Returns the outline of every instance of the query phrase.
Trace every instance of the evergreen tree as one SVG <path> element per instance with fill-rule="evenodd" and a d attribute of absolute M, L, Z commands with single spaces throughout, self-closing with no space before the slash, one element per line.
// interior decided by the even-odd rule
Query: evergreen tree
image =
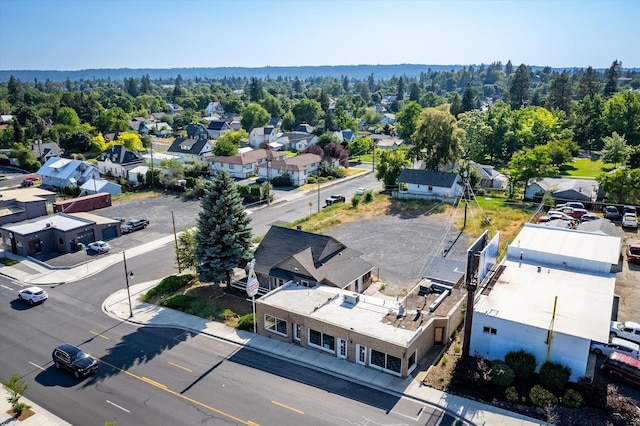
<path fill-rule="evenodd" d="M 261 80 L 255 77 L 251 77 L 249 88 L 249 98 L 251 102 L 258 102 L 262 100 L 265 96 L 263 86 Z"/>
<path fill-rule="evenodd" d="M 234 267 L 241 267 L 252 258 L 251 245 L 252 235 L 250 225 L 250 219 L 243 206 L 240 194 L 233 180 L 224 170 L 216 172 L 213 176 L 210 184 L 201 202 L 202 211 L 199 213 L 195 255 L 197 265 L 196 270 L 201 281 L 210 282 L 217 287 L 221 281 L 226 281 L 229 291 L 232 272 Z"/>
<path fill-rule="evenodd" d="M 513 66 L 511 60 L 508 60 L 507 64 L 505 66 L 505 72 L 507 76 L 510 76 L 513 72 Z"/>
<path fill-rule="evenodd" d="M 462 112 L 463 112 L 462 102 L 460 96 L 456 93 L 455 93 L 451 102 L 450 107 L 449 109 L 451 114 L 455 117 L 456 117 Z"/>
<path fill-rule="evenodd" d="M 461 108 L 462 106 L 462 112 L 466 112 L 470 111 L 474 109 L 474 99 L 475 95 L 470 83 L 468 83 L 463 94 Z"/>
<path fill-rule="evenodd" d="M 342 80 L 342 84 L 344 92 L 348 94 L 349 92 L 349 80 L 347 76 L 343 76 Z"/>
<path fill-rule="evenodd" d="M 616 93 L 618 88 L 617 80 L 619 76 L 622 64 L 619 60 L 614 60 L 612 64 L 606 73 L 606 80 L 604 90 L 604 96 L 609 97 Z"/>
<path fill-rule="evenodd" d="M 374 77 L 372 72 L 368 77 L 367 81 L 368 87 L 369 92 L 372 93 L 376 91 L 377 89 L 376 87 Z"/>
<path fill-rule="evenodd" d="M 530 76 L 526 66 L 522 63 L 516 71 L 509 90 L 511 109 L 517 109 L 525 105 L 529 99 Z"/>
<path fill-rule="evenodd" d="M 561 74 L 557 75 L 552 79 L 549 90 L 549 94 L 546 101 L 547 108 L 557 108 L 567 113 L 570 113 L 572 99 L 573 97 L 572 93 L 571 80 L 567 72 L 563 71 Z"/>
<path fill-rule="evenodd" d="M 579 82 L 578 93 L 579 100 L 584 98 L 584 97 L 588 96 L 592 98 L 600 92 L 600 81 L 597 73 L 590 65 L 582 75 Z"/>
<path fill-rule="evenodd" d="M 145 94 L 149 94 L 152 92 L 151 87 L 151 83 L 149 74 L 145 74 L 147 75 L 142 76 L 141 81 L 140 93 Z"/>
<path fill-rule="evenodd" d="M 125 89 L 128 94 L 133 97 L 139 96 L 138 95 L 138 89 L 136 81 L 133 77 L 129 77 L 131 78 L 125 78 Z"/>
<path fill-rule="evenodd" d="M 415 82 L 411 84 L 409 100 L 412 101 L 419 102 L 421 93 L 420 88 L 417 82 Z"/>
<path fill-rule="evenodd" d="M 396 99 L 399 101 L 403 100 L 404 98 L 405 86 L 404 82 L 404 78 L 401 76 L 398 81 L 397 88 L 397 95 Z"/>

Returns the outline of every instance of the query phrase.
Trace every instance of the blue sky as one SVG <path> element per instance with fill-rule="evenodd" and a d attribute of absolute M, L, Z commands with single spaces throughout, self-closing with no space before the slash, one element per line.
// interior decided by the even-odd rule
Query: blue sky
<path fill-rule="evenodd" d="M 640 31 L 638 27 L 640 1 L 556 1 L 540 0 L 536 1 L 344 0 L 233 1 L 193 0 L 0 0 L 0 70 L 75 70 L 91 68 L 143 68 L 301 66 L 309 65 L 410 64 L 465 65 L 498 61 L 541 66 L 608 68 L 614 59 L 622 60 L 623 67 L 640 67 Z"/>

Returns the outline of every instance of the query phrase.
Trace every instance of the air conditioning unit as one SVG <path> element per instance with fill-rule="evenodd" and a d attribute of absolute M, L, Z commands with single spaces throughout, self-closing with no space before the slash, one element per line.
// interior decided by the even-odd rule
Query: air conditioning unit
<path fill-rule="evenodd" d="M 342 297 L 344 297 L 344 302 L 349 304 L 354 305 L 358 303 L 360 295 L 358 294 L 346 294 Z"/>

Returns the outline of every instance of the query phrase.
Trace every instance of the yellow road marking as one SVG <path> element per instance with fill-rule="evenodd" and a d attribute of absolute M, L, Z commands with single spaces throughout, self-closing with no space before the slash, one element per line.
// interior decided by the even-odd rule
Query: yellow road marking
<path fill-rule="evenodd" d="M 167 389 L 167 386 L 153 380 L 143 376 L 140 379 L 152 385 L 163 389 Z"/>
<path fill-rule="evenodd" d="M 198 401 L 174 391 L 159 383 L 141 376 L 139 376 L 102 360 L 98 359 L 98 361 L 115 369 L 129 376 L 149 384 L 162 390 L 172 395 L 194 404 L 226 417 L 237 422 L 250 426 L 261 426 L 257 423 L 246 421 L 241 419 Z"/>
<path fill-rule="evenodd" d="M 109 340 L 109 338 L 99 333 L 98 333 L 91 331 L 90 332 L 90 333 L 95 335 L 96 336 L 100 337 L 106 340 Z"/>
<path fill-rule="evenodd" d="M 276 405 L 277 405 L 295 412 L 304 415 L 304 412 L 294 408 L 288 406 L 278 402 L 274 401 L 271 402 Z"/>
<path fill-rule="evenodd" d="M 190 369 L 179 365 L 171 362 L 169 362 L 167 363 L 178 368 L 180 368 L 189 372 L 192 372 L 192 370 Z"/>

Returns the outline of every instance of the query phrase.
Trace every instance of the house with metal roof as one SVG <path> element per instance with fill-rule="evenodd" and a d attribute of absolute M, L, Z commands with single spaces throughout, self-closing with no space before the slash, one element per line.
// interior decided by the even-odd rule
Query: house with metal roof
<path fill-rule="evenodd" d="M 455 173 L 416 169 L 403 169 L 397 180 L 399 186 L 398 190 L 393 192 L 393 197 L 400 199 L 419 199 L 439 201 L 451 204 L 456 205 L 463 194 L 463 184 L 462 179 L 459 174 Z"/>
<path fill-rule="evenodd" d="M 61 188 L 64 187 L 73 187 L 81 185 L 91 178 L 100 178 L 100 171 L 95 167 L 81 160 L 52 157 L 36 172 L 43 185 L 48 185 Z"/>
<path fill-rule="evenodd" d="M 613 311 L 616 268 L 620 257 L 620 238 L 602 234 L 530 224 L 526 224 L 508 246 L 506 256 L 492 276 L 488 276 L 489 284 L 479 283 L 473 308 L 470 345 L 470 353 L 489 359 L 503 359 L 508 352 L 523 349 L 536 356 L 538 369 L 546 360 L 562 363 L 571 369 L 571 381 L 583 376 L 591 376 L 594 371 L 588 371 L 591 341 L 608 342 L 610 321 L 617 314 Z"/>

